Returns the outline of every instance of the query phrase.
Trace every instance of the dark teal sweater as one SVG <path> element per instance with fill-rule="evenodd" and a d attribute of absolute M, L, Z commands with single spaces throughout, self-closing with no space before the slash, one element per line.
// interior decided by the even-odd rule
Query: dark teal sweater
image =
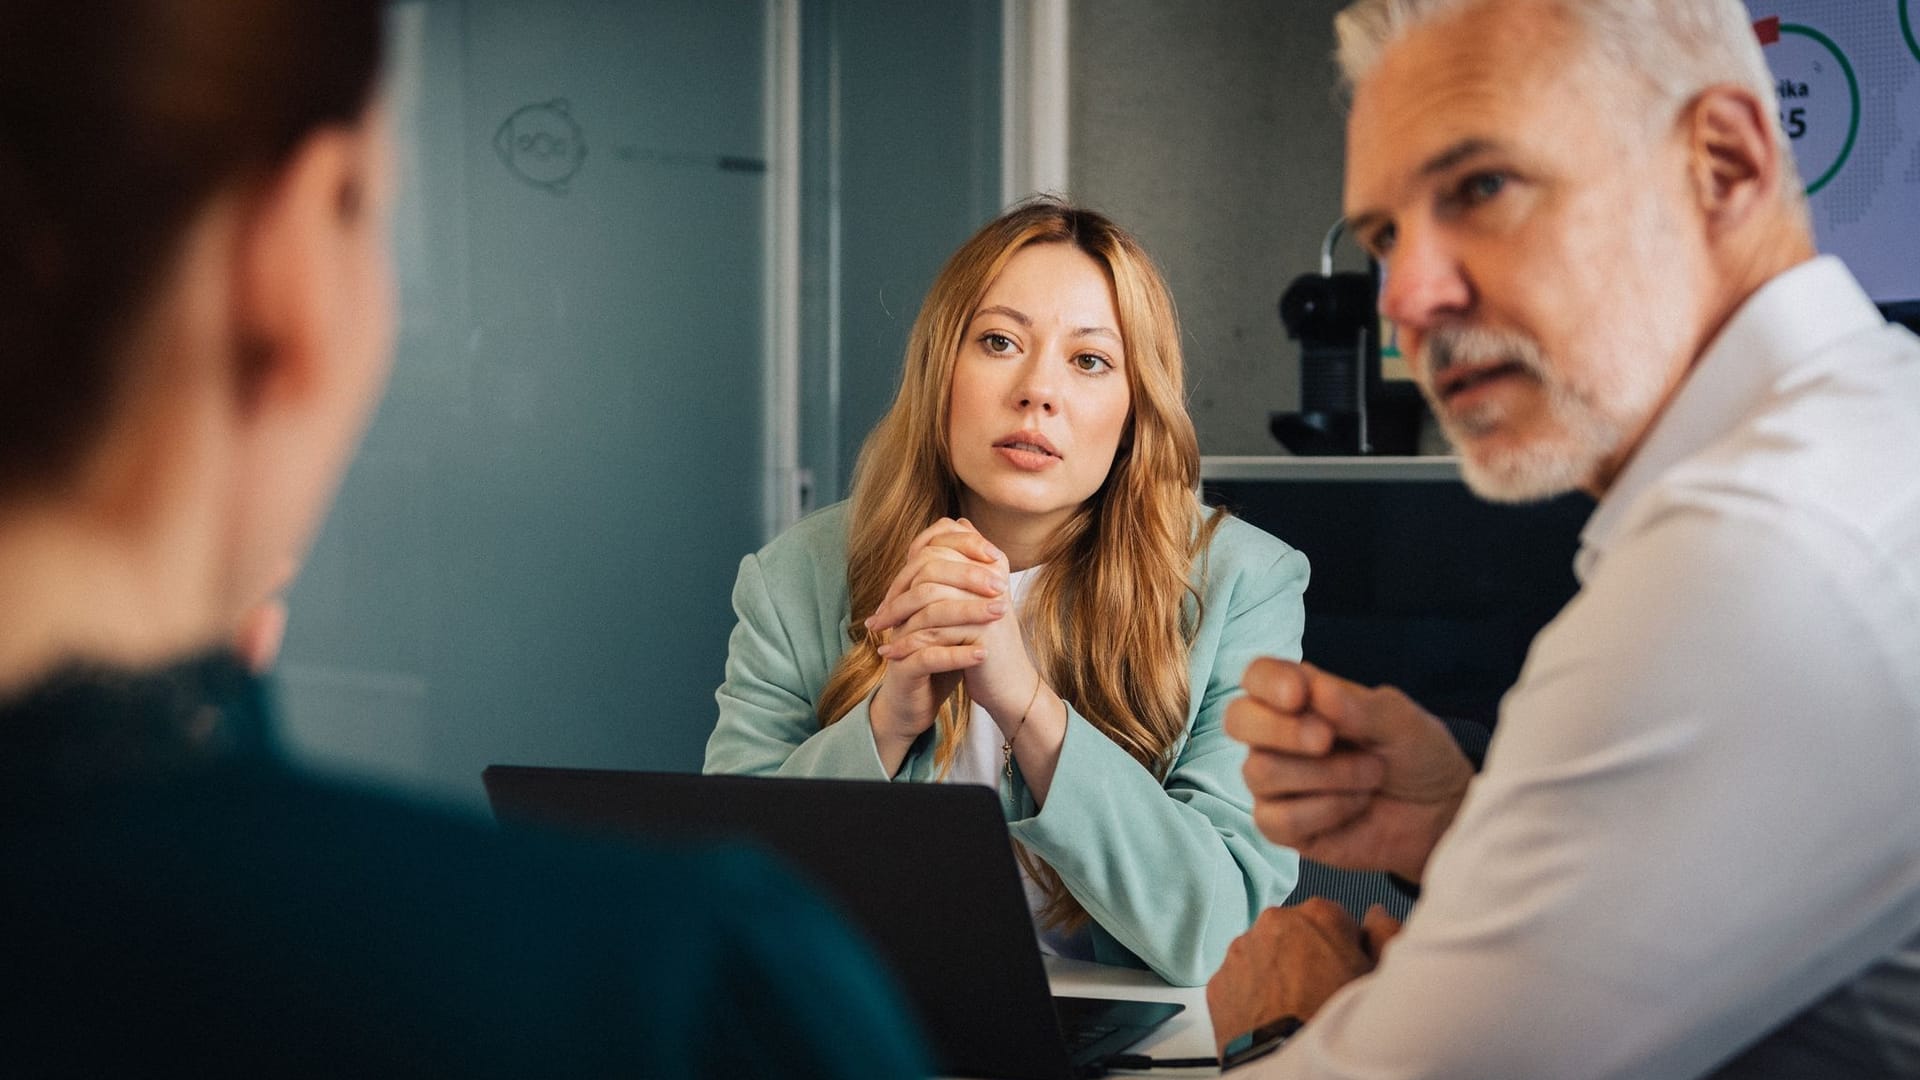
<path fill-rule="evenodd" d="M 738 849 L 663 850 L 555 835 L 499 832 L 491 824 L 300 774 L 273 753 L 266 690 L 230 663 L 213 659 L 142 677 L 70 674 L 0 708 L 0 1073 L 151 1074 L 744 1077 L 896 1077 L 925 1075 L 925 1059 L 891 985 L 833 912 L 762 855 Z"/>

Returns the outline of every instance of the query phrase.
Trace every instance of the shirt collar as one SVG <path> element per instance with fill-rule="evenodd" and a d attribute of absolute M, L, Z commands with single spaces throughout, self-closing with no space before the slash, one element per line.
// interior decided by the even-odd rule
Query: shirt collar
<path fill-rule="evenodd" d="M 1753 410 L 1788 371 L 1811 360 L 1841 337 L 1883 324 L 1882 316 L 1839 258 L 1823 255 L 1775 276 L 1745 301 L 1699 359 L 1597 507 L 1582 532 L 1574 570 L 1584 582 L 1618 532 L 1630 508 L 1667 470 L 1708 447 Z"/>

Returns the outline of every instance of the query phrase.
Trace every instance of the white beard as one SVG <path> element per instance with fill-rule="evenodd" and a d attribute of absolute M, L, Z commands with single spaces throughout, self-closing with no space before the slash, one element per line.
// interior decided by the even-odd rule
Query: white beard
<path fill-rule="evenodd" d="M 1665 370 L 1642 359 L 1604 365 L 1594 386 L 1576 385 L 1554 371 L 1535 341 L 1518 333 L 1477 328 L 1442 328 L 1432 332 L 1422 345 L 1421 385 L 1448 439 L 1461 454 L 1463 479 L 1476 495 L 1493 502 L 1522 503 L 1553 498 L 1592 483 L 1601 469 L 1643 425 L 1666 393 Z M 1538 435 L 1497 445 L 1482 439 L 1514 421 L 1503 404 L 1494 402 L 1466 412 L 1446 410 L 1431 391 L 1432 380 L 1442 369 L 1456 363 L 1475 364 L 1517 362 L 1546 392 L 1545 416 L 1536 423 Z"/>

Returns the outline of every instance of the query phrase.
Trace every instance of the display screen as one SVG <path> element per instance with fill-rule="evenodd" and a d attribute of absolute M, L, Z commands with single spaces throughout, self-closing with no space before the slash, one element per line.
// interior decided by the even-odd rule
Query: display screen
<path fill-rule="evenodd" d="M 1746 0 L 1779 94 L 1780 118 L 1808 189 L 1814 226 L 1820 250 L 1840 256 L 1876 301 L 1909 316 L 1920 311 L 1920 0 Z"/>
<path fill-rule="evenodd" d="M 1746 0 L 1775 81 L 1782 121 L 1807 190 L 1819 250 L 1841 257 L 1872 298 L 1896 318 L 1920 326 L 1920 0 Z M 1382 377 L 1409 377 L 1394 325 L 1381 317 Z"/>

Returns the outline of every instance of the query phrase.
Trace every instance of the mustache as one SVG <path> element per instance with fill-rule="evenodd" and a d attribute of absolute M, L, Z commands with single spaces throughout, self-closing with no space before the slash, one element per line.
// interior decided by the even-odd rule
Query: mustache
<path fill-rule="evenodd" d="M 1456 366 L 1475 367 L 1502 364 L 1514 364 L 1543 379 L 1549 374 L 1544 351 L 1534 339 L 1518 332 L 1480 327 L 1451 326 L 1434 329 L 1422 342 L 1420 352 L 1421 366 L 1430 382 Z"/>

